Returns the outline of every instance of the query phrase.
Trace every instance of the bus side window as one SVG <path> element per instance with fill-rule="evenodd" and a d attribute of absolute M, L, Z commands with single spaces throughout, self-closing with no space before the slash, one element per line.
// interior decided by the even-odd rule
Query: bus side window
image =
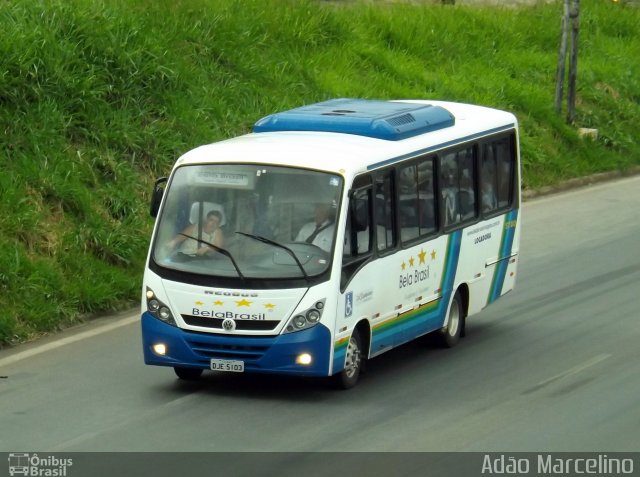
<path fill-rule="evenodd" d="M 380 251 L 394 248 L 396 243 L 395 230 L 395 218 L 393 184 L 393 177 L 391 171 L 382 176 L 377 177 L 375 183 L 375 216 L 377 243 L 377 247 Z"/>
<path fill-rule="evenodd" d="M 444 226 L 450 226 L 472 219 L 477 216 L 475 177 L 475 163 L 474 158 L 476 149 L 472 146 L 461 150 L 443 155 L 441 159 L 441 191 L 444 208 Z"/>
<path fill-rule="evenodd" d="M 400 169 L 399 184 L 400 195 L 399 210 L 401 239 L 405 243 L 418 237 L 428 235 L 436 230 L 436 218 L 433 173 L 433 159 L 429 158 Z"/>
<path fill-rule="evenodd" d="M 345 240 L 343 252 L 343 263 L 341 281 L 342 290 L 358 269 L 371 255 L 373 236 L 371 200 L 372 191 L 371 187 L 355 191 L 351 199 L 347 219 L 345 233 Z"/>
<path fill-rule="evenodd" d="M 441 187 L 442 199 L 444 207 L 444 225 L 447 226 L 457 222 L 459 217 L 458 210 L 458 188 L 457 184 L 458 170 L 456 157 L 456 153 L 450 153 L 442 156 L 440 169 L 441 173 Z"/>
<path fill-rule="evenodd" d="M 435 197 L 433 175 L 433 159 L 418 163 L 418 222 L 421 236 L 428 235 L 436 230 Z"/>
<path fill-rule="evenodd" d="M 399 170 L 398 184 L 399 192 L 399 205 L 398 210 L 400 225 L 400 235 L 402 242 L 407 242 L 418 237 L 419 233 L 418 206 L 417 171 L 417 164 L 412 164 Z"/>
<path fill-rule="evenodd" d="M 371 212 L 371 190 L 370 188 L 356 191 L 351 200 L 345 235 L 345 239 L 344 256 L 354 258 L 368 254 L 371 250 L 372 246 L 372 242 L 371 238 L 372 230 L 370 218 Z"/>
<path fill-rule="evenodd" d="M 511 137 L 506 137 L 484 145 L 483 149 L 481 187 L 482 187 L 482 209 L 484 213 L 490 213 L 498 209 L 503 209 L 511 204 L 511 195 L 514 158 L 511 145 Z"/>
<path fill-rule="evenodd" d="M 489 213 L 498 208 L 497 189 L 497 170 L 494 144 L 485 144 L 483 150 L 481 174 L 482 202 L 482 209 L 484 213 Z"/>
<path fill-rule="evenodd" d="M 498 186 L 498 206 L 501 208 L 511 205 L 512 201 L 512 195 L 515 157 L 514 156 L 514 150 L 512 144 L 512 136 L 500 141 L 496 144 L 496 159 L 498 176 L 497 180 Z"/>

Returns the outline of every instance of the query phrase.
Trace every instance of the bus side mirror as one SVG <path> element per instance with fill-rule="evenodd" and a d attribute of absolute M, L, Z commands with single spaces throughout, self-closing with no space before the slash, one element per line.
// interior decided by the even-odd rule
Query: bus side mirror
<path fill-rule="evenodd" d="M 156 180 L 152 194 L 150 206 L 150 213 L 151 217 L 156 218 L 157 216 L 164 192 L 163 184 L 167 182 L 168 178 L 166 177 L 162 177 Z"/>

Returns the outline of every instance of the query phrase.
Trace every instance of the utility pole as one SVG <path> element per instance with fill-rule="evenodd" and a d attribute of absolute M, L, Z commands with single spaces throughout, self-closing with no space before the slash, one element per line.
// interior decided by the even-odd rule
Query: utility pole
<path fill-rule="evenodd" d="M 571 52 L 569 62 L 569 77 L 567 107 L 567 123 L 573 123 L 575 119 L 576 86 L 577 78 L 578 45 L 579 29 L 579 20 L 580 0 L 564 0 L 563 16 L 561 26 L 561 38 L 557 68 L 555 98 L 555 110 L 559 115 L 562 111 L 562 103 L 564 87 L 565 68 L 568 44 L 569 30 L 571 24 Z"/>
<path fill-rule="evenodd" d="M 561 37 L 556 77 L 555 104 L 555 109 L 558 114 L 560 114 L 562 110 L 562 105 L 565 69 L 567 48 L 568 36 L 569 14 L 569 6 L 570 0 L 564 0 L 564 8 L 561 23 Z"/>
<path fill-rule="evenodd" d="M 567 115 L 567 123 L 572 124 L 575 119 L 576 85 L 577 77 L 578 50 L 579 20 L 580 0 L 573 0 L 570 15 L 572 28 L 571 51 L 569 63 L 569 76 L 568 95 L 567 102 L 568 106 Z"/>

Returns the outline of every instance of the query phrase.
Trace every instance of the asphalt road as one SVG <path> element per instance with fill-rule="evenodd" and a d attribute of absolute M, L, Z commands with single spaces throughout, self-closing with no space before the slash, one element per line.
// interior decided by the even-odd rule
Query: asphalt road
<path fill-rule="evenodd" d="M 373 359 L 357 387 L 349 391 L 336 391 L 323 382 L 288 378 L 207 373 L 199 383 L 178 382 L 170 368 L 147 367 L 143 365 L 137 317 L 130 315 L 101 320 L 46 340 L 0 353 L 0 452 L 37 450 L 51 452 L 92 451 L 523 451 L 640 451 L 640 228 L 640 176 L 526 202 L 523 208 L 523 237 L 520 253 L 521 260 L 516 290 L 468 321 L 467 335 L 455 349 L 443 350 L 412 343 Z"/>

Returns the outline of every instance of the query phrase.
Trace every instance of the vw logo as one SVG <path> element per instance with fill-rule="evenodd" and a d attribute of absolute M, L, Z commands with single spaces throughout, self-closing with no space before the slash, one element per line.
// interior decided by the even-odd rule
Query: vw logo
<path fill-rule="evenodd" d="M 227 318 L 222 323 L 222 328 L 227 331 L 231 331 L 235 330 L 236 324 L 234 320 Z"/>

